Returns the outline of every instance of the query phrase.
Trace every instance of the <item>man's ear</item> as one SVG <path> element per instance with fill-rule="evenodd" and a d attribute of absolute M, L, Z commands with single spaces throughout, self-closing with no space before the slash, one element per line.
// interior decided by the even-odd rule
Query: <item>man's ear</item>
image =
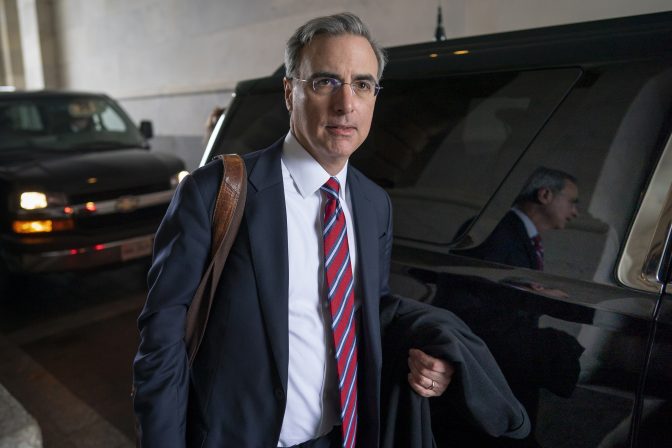
<path fill-rule="evenodd" d="M 542 187 L 537 190 L 537 199 L 540 204 L 547 204 L 551 202 L 553 198 L 553 193 L 550 189 L 546 187 Z"/>
<path fill-rule="evenodd" d="M 293 85 L 291 80 L 285 77 L 283 79 L 284 96 L 287 109 L 291 115 L 293 107 Z"/>

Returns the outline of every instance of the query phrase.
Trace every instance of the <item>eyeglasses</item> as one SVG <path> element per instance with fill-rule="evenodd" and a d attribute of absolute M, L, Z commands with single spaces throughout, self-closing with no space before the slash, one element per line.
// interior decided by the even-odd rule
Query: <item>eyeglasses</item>
<path fill-rule="evenodd" d="M 356 80 L 350 83 L 346 83 L 338 79 L 329 77 L 317 77 L 311 80 L 307 80 L 296 78 L 289 78 L 299 81 L 311 84 L 313 90 L 316 94 L 325 96 L 333 94 L 340 90 L 343 85 L 349 85 L 353 93 L 354 94 L 361 98 L 371 98 L 377 96 L 382 87 L 370 79 Z"/>

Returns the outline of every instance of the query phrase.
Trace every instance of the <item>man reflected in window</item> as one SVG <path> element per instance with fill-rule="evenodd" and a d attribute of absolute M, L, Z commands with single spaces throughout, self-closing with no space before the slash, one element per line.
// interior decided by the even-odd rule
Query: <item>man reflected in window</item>
<path fill-rule="evenodd" d="M 436 280 L 437 291 L 432 304 L 452 311 L 465 321 L 486 343 L 496 359 L 514 393 L 526 409 L 533 425 L 533 432 L 523 440 L 496 439 L 464 429 L 466 425 L 460 422 L 460 416 L 440 404 L 432 404 L 432 420 L 438 447 L 456 440 L 464 445 L 492 448 L 538 448 L 540 444 L 535 437 L 541 389 L 545 389 L 560 397 L 569 398 L 572 394 L 580 373 L 579 357 L 584 350 L 572 335 L 554 328 L 540 328 L 539 323 L 540 315 L 528 301 L 530 296 L 520 290 L 528 290 L 558 297 L 566 297 L 566 293 L 557 289 L 548 288 L 528 278 L 514 277 L 504 282 L 515 284 L 516 288 L 503 289 L 495 285 L 485 284 L 441 273 Z M 477 247 L 455 252 L 457 254 L 512 266 L 542 271 L 544 267 L 544 256 L 541 235 L 548 230 L 565 228 L 566 224 L 577 216 L 578 188 L 576 178 L 565 172 L 540 166 L 530 176 L 510 209 L 483 243 Z M 458 232 L 459 237 L 471 224 L 473 219 L 463 224 Z"/>
<path fill-rule="evenodd" d="M 532 174 L 516 199 L 512 208 L 499 223 L 489 237 L 479 247 L 457 252 L 461 255 L 531 269 L 544 270 L 544 251 L 540 233 L 553 229 L 564 229 L 567 223 L 578 216 L 578 188 L 576 178 L 565 172 L 540 166 Z M 461 230 L 472 222 L 468 221 Z"/>

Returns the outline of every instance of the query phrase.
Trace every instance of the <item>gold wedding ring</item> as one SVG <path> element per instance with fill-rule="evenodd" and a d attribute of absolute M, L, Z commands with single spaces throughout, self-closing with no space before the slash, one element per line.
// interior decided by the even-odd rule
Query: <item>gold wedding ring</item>
<path fill-rule="evenodd" d="M 433 390 L 436 386 L 436 382 L 433 380 L 431 380 L 432 382 L 430 386 L 426 388 L 428 389 L 426 390 Z"/>

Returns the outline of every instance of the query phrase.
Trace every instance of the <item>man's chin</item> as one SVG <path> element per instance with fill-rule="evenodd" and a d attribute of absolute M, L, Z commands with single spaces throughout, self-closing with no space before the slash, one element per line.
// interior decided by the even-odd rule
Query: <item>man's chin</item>
<path fill-rule="evenodd" d="M 351 139 L 337 139 L 331 141 L 327 149 L 328 153 L 334 157 L 343 158 L 348 158 L 356 151 L 359 146 Z"/>

